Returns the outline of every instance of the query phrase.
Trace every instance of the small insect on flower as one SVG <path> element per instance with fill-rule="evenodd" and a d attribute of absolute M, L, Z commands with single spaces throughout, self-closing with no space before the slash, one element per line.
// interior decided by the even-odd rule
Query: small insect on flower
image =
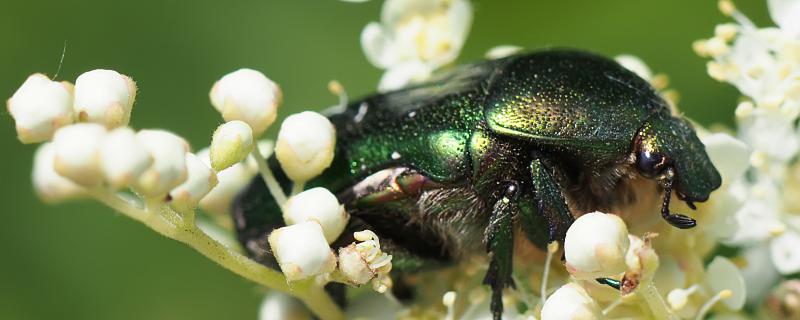
<path fill-rule="evenodd" d="M 610 59 L 579 51 L 556 50 L 515 55 L 468 65 L 423 84 L 365 98 L 328 117 L 335 128 L 335 147 L 312 149 L 335 152 L 330 168 L 320 167 L 321 174 L 305 183 L 312 187 L 322 186 L 334 193 L 351 216 L 345 231 L 333 244 L 334 248 L 350 245 L 353 231 L 368 229 L 380 237 L 382 250 L 392 255 L 393 270 L 400 275 L 463 260 L 472 254 L 489 254 L 490 262 L 484 281 L 492 290 L 491 311 L 496 320 L 503 314 L 502 291 L 511 285 L 515 232 L 543 249 L 552 241 L 563 242 L 572 221 L 582 213 L 595 211 L 610 212 L 637 199 L 632 179 L 652 180 L 653 192 L 663 193 L 661 213 L 666 222 L 680 228 L 692 228 L 696 220 L 668 209 L 673 193 L 688 204 L 708 199 L 710 193 L 721 185 L 720 177 L 689 122 L 673 112 L 665 100 L 645 80 Z M 271 198 L 263 181 L 257 178 L 235 203 L 233 212 L 240 241 L 254 259 L 267 265 L 276 265 L 262 239 L 284 224 L 278 203 Z M 301 130 L 280 132 L 277 158 L 268 161 L 283 189 L 289 189 L 292 180 L 305 181 L 282 155 L 283 141 L 290 142 L 320 128 L 307 125 Z M 622 254 L 627 234 L 617 230 L 597 230 L 619 236 Z M 315 154 L 303 153 L 292 145 L 298 159 L 311 159 Z M 620 271 L 624 256 L 620 254 L 612 271 Z"/>

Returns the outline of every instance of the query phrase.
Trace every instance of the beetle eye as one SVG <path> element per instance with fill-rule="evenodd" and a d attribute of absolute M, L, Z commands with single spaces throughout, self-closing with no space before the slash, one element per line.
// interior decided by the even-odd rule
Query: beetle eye
<path fill-rule="evenodd" d="M 661 153 L 649 151 L 640 151 L 638 155 L 637 164 L 639 172 L 644 176 L 648 178 L 653 178 L 658 176 L 662 174 L 668 168 L 667 161 L 667 157 Z"/>

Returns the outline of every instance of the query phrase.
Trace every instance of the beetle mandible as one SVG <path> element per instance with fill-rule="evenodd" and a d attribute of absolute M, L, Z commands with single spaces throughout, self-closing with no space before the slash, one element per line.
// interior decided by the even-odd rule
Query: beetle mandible
<path fill-rule="evenodd" d="M 663 194 L 662 217 L 677 228 L 691 228 L 696 224 L 693 218 L 668 211 L 672 193 L 693 208 L 693 202 L 704 201 L 721 183 L 721 177 L 709 159 L 691 124 L 673 111 L 648 83 L 610 59 L 586 52 L 567 50 L 548 50 L 466 65 L 427 83 L 392 92 L 370 96 L 328 116 L 338 131 L 334 163 L 320 176 L 306 184 L 310 187 L 323 186 L 334 192 L 352 216 L 347 229 L 332 247 L 345 246 L 354 241 L 352 232 L 369 228 L 380 236 L 383 250 L 393 255 L 394 272 L 412 272 L 452 262 L 479 251 L 489 253 L 490 263 L 484 282 L 492 288 L 491 312 L 496 320 L 502 315 L 502 290 L 512 284 L 512 262 L 515 230 L 540 248 L 553 241 L 563 241 L 566 231 L 577 215 L 596 210 L 607 212 L 637 200 L 631 181 L 640 178 L 655 180 Z M 234 218 L 239 240 L 252 258 L 266 265 L 277 267 L 266 240 L 271 230 L 284 225 L 280 209 L 259 177 L 234 201 Z M 291 185 L 273 156 L 268 162 L 287 191 Z"/>

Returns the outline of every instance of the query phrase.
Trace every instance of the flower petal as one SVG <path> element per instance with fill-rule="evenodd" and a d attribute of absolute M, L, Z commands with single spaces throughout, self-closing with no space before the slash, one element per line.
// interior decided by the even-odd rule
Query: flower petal
<path fill-rule="evenodd" d="M 779 272 L 783 274 L 790 274 L 800 271 L 800 249 L 800 235 L 791 231 L 787 231 L 773 240 L 770 245 L 770 249 L 772 260 Z"/>
<path fill-rule="evenodd" d="M 790 33 L 795 36 L 800 35 L 800 16 L 800 1 L 796 0 L 768 0 L 768 6 L 770 15 L 773 21 L 785 31 Z"/>

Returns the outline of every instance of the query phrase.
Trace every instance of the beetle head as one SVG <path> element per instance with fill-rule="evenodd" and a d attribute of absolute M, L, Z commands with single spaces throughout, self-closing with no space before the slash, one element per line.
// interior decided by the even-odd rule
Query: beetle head
<path fill-rule="evenodd" d="M 664 113 L 657 113 L 650 117 L 637 134 L 634 143 L 635 166 L 640 174 L 646 177 L 659 180 L 663 186 L 669 185 L 668 191 L 674 187 L 679 199 L 686 201 L 691 206 L 693 201 L 701 202 L 707 200 L 710 193 L 721 185 L 721 177 L 706 153 L 704 146 L 697 136 L 691 125 L 684 119 Z"/>

